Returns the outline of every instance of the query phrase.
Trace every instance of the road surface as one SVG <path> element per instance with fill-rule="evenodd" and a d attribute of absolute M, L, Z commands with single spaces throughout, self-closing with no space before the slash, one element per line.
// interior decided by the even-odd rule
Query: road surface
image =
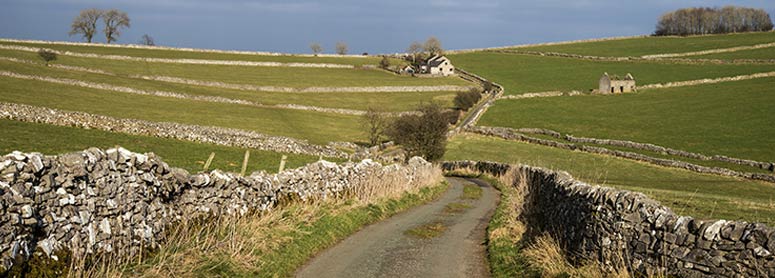
<path fill-rule="evenodd" d="M 489 271 L 486 260 L 486 228 L 498 201 L 499 195 L 497 191 L 482 181 L 457 178 L 446 178 L 451 187 L 437 200 L 425 205 L 407 211 L 365 228 L 331 248 L 320 253 L 297 272 L 297 277 L 489 277 Z M 430 223 L 442 223 L 446 230 L 440 235 L 433 238 L 422 238 L 405 234 L 406 231 Z M 464 185 L 473 183 L 483 189 L 481 198 L 474 200 L 461 199 Z M 451 203 L 459 203 L 471 206 L 461 212 L 451 213 L 444 208 Z"/>

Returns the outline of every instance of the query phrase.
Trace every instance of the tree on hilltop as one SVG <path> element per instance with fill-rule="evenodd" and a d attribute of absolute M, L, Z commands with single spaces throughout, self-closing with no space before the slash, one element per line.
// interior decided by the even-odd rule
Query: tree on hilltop
<path fill-rule="evenodd" d="M 348 51 L 348 45 L 344 42 L 340 42 L 342 41 L 338 42 L 337 42 L 335 47 L 336 51 L 337 54 L 342 55 L 346 55 Z"/>
<path fill-rule="evenodd" d="M 154 46 L 155 44 L 154 38 L 147 34 L 144 34 L 141 38 L 138 44 L 150 46 Z"/>
<path fill-rule="evenodd" d="M 69 34 L 71 36 L 76 34 L 80 34 L 86 39 L 87 43 L 91 43 L 94 35 L 96 33 L 97 27 L 96 25 L 98 20 L 102 17 L 103 11 L 96 9 L 87 9 L 81 11 L 79 15 L 73 20 Z"/>
<path fill-rule="evenodd" d="M 423 45 L 423 47 L 424 51 L 428 53 L 430 56 L 439 55 L 443 54 L 443 49 L 440 40 L 433 36 L 430 36 Z"/>
<path fill-rule="evenodd" d="M 130 28 L 130 20 L 128 16 L 125 12 L 114 9 L 110 10 L 105 12 L 102 16 L 105 26 L 103 31 L 106 37 L 106 42 L 109 44 L 117 40 L 121 33 L 121 28 Z"/>
<path fill-rule="evenodd" d="M 419 42 L 415 41 L 411 43 L 407 49 L 407 53 L 411 55 L 413 64 L 416 63 L 418 56 L 423 50 L 423 45 Z"/>
<path fill-rule="evenodd" d="M 310 48 L 315 56 L 316 56 L 322 52 L 323 50 L 320 44 L 316 43 L 312 43 L 310 46 Z"/>

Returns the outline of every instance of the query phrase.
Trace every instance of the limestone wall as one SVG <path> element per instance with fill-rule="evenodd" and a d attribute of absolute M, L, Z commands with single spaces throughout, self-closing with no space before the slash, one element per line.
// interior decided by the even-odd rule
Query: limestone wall
<path fill-rule="evenodd" d="M 750 223 L 742 221 L 702 220 L 678 215 L 643 194 L 588 184 L 575 180 L 568 173 L 527 166 L 519 166 L 488 162 L 459 161 L 443 163 L 444 171 L 467 170 L 497 176 L 505 175 L 515 166 L 523 175 L 517 177 L 513 186 L 526 186 L 527 193 L 521 218 L 528 228 L 527 236 L 547 233 L 555 237 L 565 249 L 571 261 L 577 263 L 587 260 L 596 260 L 609 269 L 627 268 L 630 272 L 644 275 L 662 272 L 674 277 L 775 277 L 775 229 L 759 223 Z"/>
<path fill-rule="evenodd" d="M 245 177 L 218 171 L 195 174 L 168 165 L 155 155 L 134 153 L 121 148 L 104 150 L 94 148 L 57 157 L 15 152 L 0 158 L 0 270 L 1 277 L 4 270 L 27 259 L 35 252 L 57 259 L 54 255 L 57 250 L 63 250 L 78 258 L 100 253 L 115 256 L 134 256 L 143 249 L 157 247 L 164 239 L 164 233 L 168 225 L 182 220 L 225 215 L 240 215 L 252 211 L 270 209 L 284 201 L 318 198 L 338 198 L 357 190 L 373 192 L 370 187 L 377 181 L 386 182 L 401 189 L 415 188 L 433 179 L 436 170 L 431 164 L 419 158 L 412 158 L 407 165 L 383 166 L 370 160 L 339 165 L 324 161 L 276 174 L 257 172 Z"/>

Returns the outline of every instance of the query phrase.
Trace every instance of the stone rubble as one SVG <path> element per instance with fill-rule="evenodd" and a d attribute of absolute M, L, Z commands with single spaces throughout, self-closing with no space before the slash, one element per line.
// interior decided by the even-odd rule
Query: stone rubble
<path fill-rule="evenodd" d="M 512 186 L 525 186 L 526 195 L 520 218 L 527 226 L 526 237 L 547 233 L 554 236 L 564 248 L 571 262 L 577 265 L 591 260 L 596 261 L 610 271 L 624 268 L 637 277 L 657 273 L 664 273 L 669 277 L 775 277 L 775 229 L 760 223 L 750 223 L 743 221 L 703 220 L 677 215 L 668 208 L 640 193 L 587 184 L 573 179 L 568 173 L 521 165 L 512 165 L 490 162 L 457 161 L 443 163 L 442 167 L 446 171 L 466 170 L 498 177 L 507 174 L 512 168 L 519 171 Z"/>
<path fill-rule="evenodd" d="M 278 136 L 271 136 L 252 131 L 219 127 L 191 125 L 168 122 L 155 122 L 132 119 L 124 119 L 86 113 L 68 111 L 18 104 L 0 102 L 0 117 L 25 122 L 42 123 L 60 126 L 68 126 L 138 135 L 159 137 L 236 147 L 318 156 L 341 158 L 348 158 L 348 154 L 331 147 L 315 145 L 302 140 Z"/>
<path fill-rule="evenodd" d="M 0 158 L 0 238 L 0 276 L 14 264 L 19 264 L 36 252 L 52 257 L 57 250 L 64 250 L 78 258 L 99 254 L 124 257 L 131 257 L 148 248 L 153 249 L 164 241 L 165 230 L 168 226 L 184 219 L 195 219 L 225 215 L 243 215 L 252 211 L 268 210 L 282 203 L 297 200 L 340 198 L 359 188 L 366 189 L 376 181 L 395 181 L 396 186 L 421 185 L 430 180 L 436 171 L 433 165 L 419 158 L 412 158 L 407 165 L 383 165 L 369 160 L 339 165 L 324 160 L 277 174 L 257 172 L 245 177 L 216 170 L 208 173 L 191 174 L 182 169 L 170 167 L 153 153 L 144 154 L 134 153 L 122 148 L 106 149 L 92 148 L 84 151 L 55 156 L 46 156 L 36 153 L 13 152 Z"/>

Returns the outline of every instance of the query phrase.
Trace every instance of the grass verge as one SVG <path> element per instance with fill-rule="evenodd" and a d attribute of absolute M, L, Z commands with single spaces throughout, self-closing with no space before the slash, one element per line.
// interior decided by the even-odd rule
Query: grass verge
<path fill-rule="evenodd" d="M 389 217 L 399 212 L 435 199 L 449 187 L 445 182 L 441 184 L 422 188 L 414 192 L 403 193 L 399 198 L 378 200 L 367 204 L 352 199 L 341 201 L 295 204 L 267 213 L 238 218 L 223 219 L 218 221 L 183 223 L 171 232 L 171 241 L 141 263 L 128 265 L 97 273 L 112 276 L 158 277 L 289 277 L 311 257 L 356 232 L 365 226 Z"/>
<path fill-rule="evenodd" d="M 471 206 L 467 204 L 454 202 L 446 205 L 444 209 L 444 213 L 449 214 L 455 214 L 460 213 L 470 208 L 471 208 Z"/>

